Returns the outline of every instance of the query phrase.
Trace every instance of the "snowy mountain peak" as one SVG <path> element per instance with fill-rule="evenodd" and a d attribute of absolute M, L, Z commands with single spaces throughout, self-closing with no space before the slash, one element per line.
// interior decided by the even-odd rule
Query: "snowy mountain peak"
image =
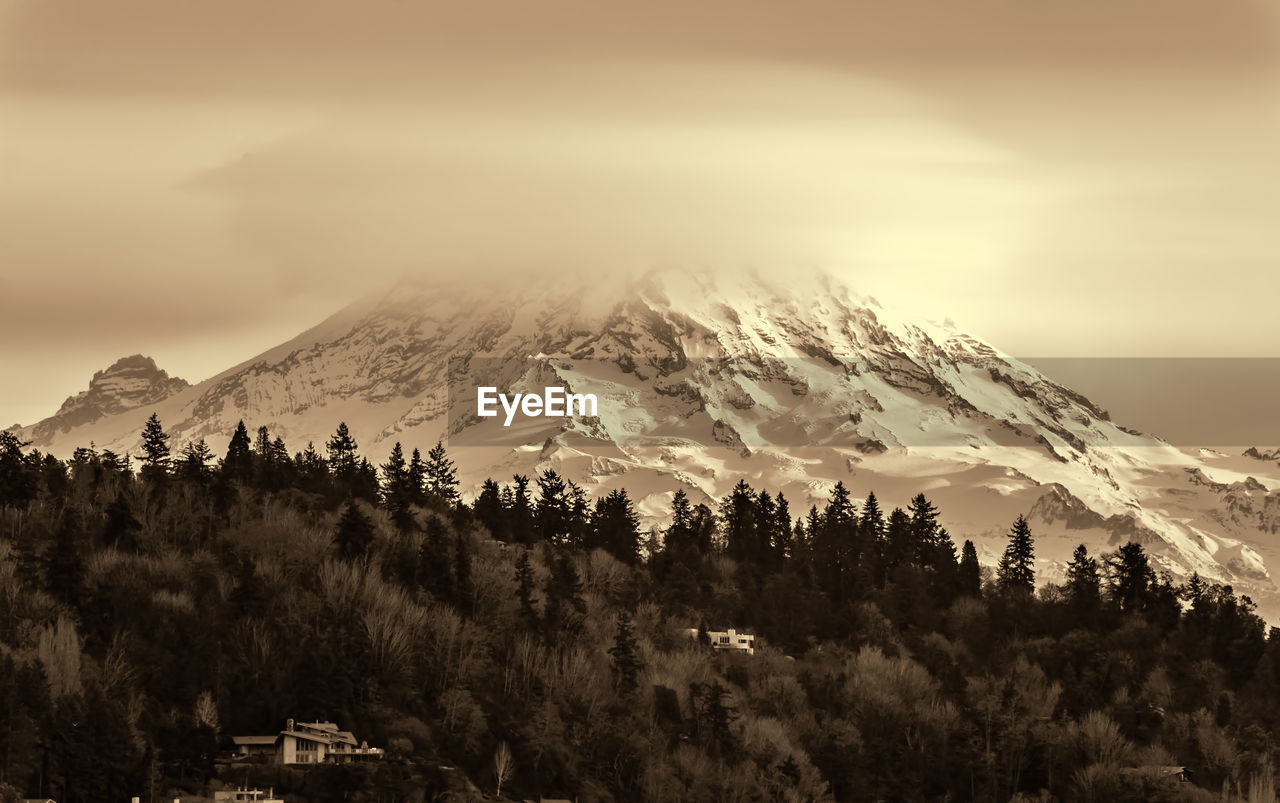
<path fill-rule="evenodd" d="M 837 480 L 900 505 L 922 489 L 949 514 L 949 530 L 998 552 L 1009 521 L 1031 511 L 1042 530 L 1037 555 L 1062 562 L 1082 539 L 1101 549 L 1129 539 L 1145 542 L 1161 567 L 1242 581 L 1257 597 L 1275 590 L 1252 536 L 1274 527 L 1277 495 L 1255 489 L 1228 501 L 1237 479 L 1152 437 L 1120 427 L 1095 403 L 954 326 L 903 319 L 829 275 L 796 271 L 778 279 L 755 274 L 666 270 L 622 278 L 515 276 L 461 283 L 409 280 L 355 303 L 305 333 L 196 386 L 169 379 L 144 357 L 130 358 L 97 375 L 89 390 L 24 435 L 39 447 L 63 453 L 91 441 L 116 451 L 136 449 L 145 415 L 154 408 L 176 445 L 203 436 L 217 449 L 239 421 L 268 427 L 294 450 L 321 443 L 345 420 L 365 453 L 380 460 L 394 441 L 423 448 L 445 437 L 468 485 L 551 467 L 596 493 L 626 486 L 644 517 L 661 516 L 678 486 L 699 502 L 721 497 L 739 478 L 788 496 L 795 510 L 822 501 Z M 512 429 L 476 413 L 476 388 L 483 385 L 519 392 L 558 386 L 599 396 L 599 415 L 574 419 L 543 419 Z"/>
<path fill-rule="evenodd" d="M 60 433 L 67 433 L 105 418 L 159 402 L 189 387 L 189 383 L 179 377 L 171 377 L 157 366 L 152 358 L 137 354 L 121 358 L 108 367 L 94 373 L 87 389 L 65 400 L 56 414 L 32 427 L 31 438 L 38 443 L 50 441 Z"/>

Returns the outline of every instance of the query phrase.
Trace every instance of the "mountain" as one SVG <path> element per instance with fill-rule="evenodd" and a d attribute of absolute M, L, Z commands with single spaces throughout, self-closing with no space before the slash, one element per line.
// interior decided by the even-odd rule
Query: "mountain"
<path fill-rule="evenodd" d="M 466 485 L 550 466 L 597 493 L 626 485 L 645 517 L 660 518 L 677 486 L 703 502 L 723 496 L 738 479 L 787 495 L 796 513 L 825 498 L 835 481 L 898 505 L 920 490 L 939 505 L 955 538 L 973 538 L 990 563 L 999 555 L 1009 523 L 1020 513 L 1033 520 L 1040 571 L 1053 577 L 1081 541 L 1097 552 L 1134 539 L 1144 543 L 1158 565 L 1179 575 L 1193 571 L 1230 582 L 1268 607 L 1280 604 L 1268 567 L 1280 558 L 1272 545 L 1280 503 L 1280 473 L 1249 459 L 1183 451 L 1118 424 L 1088 399 L 955 327 L 902 319 L 826 275 L 791 275 L 782 280 L 664 270 L 633 280 L 506 280 L 465 285 L 406 282 L 356 303 L 298 337 L 195 386 L 173 389 L 80 419 L 60 413 L 23 432 L 35 445 L 61 454 L 90 441 L 114 450 L 135 450 L 145 416 L 154 410 L 177 443 L 204 436 L 219 451 L 238 420 L 267 425 L 295 450 L 325 441 L 339 421 L 347 421 L 365 453 L 381 462 L 394 440 L 422 447 L 446 437 Z M 476 415 L 475 388 L 482 385 L 533 393 L 553 384 L 599 396 L 598 415 L 587 418 L 526 420 L 513 427 Z"/>
<path fill-rule="evenodd" d="M 156 404 L 190 387 L 189 383 L 158 368 L 153 359 L 138 354 L 118 359 L 110 366 L 95 373 L 89 383 L 88 389 L 68 398 L 54 415 L 35 425 L 27 435 L 33 442 L 48 444 L 69 433 L 79 432 L 103 419 Z"/>

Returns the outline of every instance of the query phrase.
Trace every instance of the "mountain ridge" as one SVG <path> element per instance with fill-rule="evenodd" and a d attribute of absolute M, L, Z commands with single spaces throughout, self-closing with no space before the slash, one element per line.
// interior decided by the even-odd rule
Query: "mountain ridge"
<path fill-rule="evenodd" d="M 838 481 L 907 490 L 932 487 L 960 515 L 954 530 L 997 550 L 1006 524 L 1018 513 L 1051 511 L 1050 495 L 1065 493 L 1091 515 L 1041 516 L 1052 537 L 1041 544 L 1046 569 L 1060 563 L 1080 539 L 1107 545 L 1125 536 L 1145 538 L 1162 568 L 1244 581 L 1260 595 L 1274 592 L 1265 560 L 1250 539 L 1266 531 L 1274 513 L 1265 501 L 1236 506 L 1234 519 L 1215 514 L 1246 475 L 1208 465 L 1156 439 L 1122 427 L 1094 402 L 951 325 L 906 320 L 824 274 L 792 275 L 783 283 L 747 273 L 734 277 L 686 271 L 659 271 L 621 283 L 499 281 L 458 286 L 408 280 L 357 301 L 298 336 L 194 386 L 181 388 L 151 405 L 177 444 L 204 436 L 217 449 L 239 420 L 268 426 L 295 450 L 322 441 L 345 420 L 367 454 L 382 455 L 397 440 L 424 446 L 442 438 L 464 451 L 462 480 L 472 488 L 486 477 L 553 467 L 593 491 L 628 486 L 642 514 L 655 519 L 678 486 L 696 499 L 715 500 L 741 477 L 780 491 L 807 507 Z M 475 415 L 472 389 L 491 371 L 513 391 L 551 384 L 600 392 L 601 411 L 594 420 L 540 422 L 510 432 Z M 144 417 L 133 408 L 65 429 L 34 426 L 23 433 L 38 446 L 64 452 L 90 441 L 120 451 L 135 449 Z M 1205 508 L 1174 516 L 1168 500 L 1187 505 L 1194 496 Z M 1161 492 L 1166 480 L 1178 483 L 1175 495 Z M 1195 485 L 1191 470 L 1215 478 Z"/>

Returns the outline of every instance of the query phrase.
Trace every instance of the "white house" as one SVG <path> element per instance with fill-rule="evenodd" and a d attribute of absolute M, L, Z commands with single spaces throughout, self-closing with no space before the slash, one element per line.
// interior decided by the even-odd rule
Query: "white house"
<path fill-rule="evenodd" d="M 258 789 L 248 789 L 243 787 L 235 790 L 221 790 L 214 793 L 214 803 L 285 803 L 281 799 L 274 797 L 273 790 L 265 792 Z"/>
<path fill-rule="evenodd" d="M 706 631 L 712 647 L 718 650 L 732 650 L 743 651 L 750 655 L 754 655 L 755 636 L 747 633 L 740 633 L 731 628 L 726 631 Z M 686 633 L 692 638 L 698 638 L 698 628 L 687 628 Z"/>
<path fill-rule="evenodd" d="M 384 756 L 384 749 L 368 746 L 367 742 L 358 742 L 351 732 L 340 730 L 336 724 L 331 722 L 297 722 L 290 718 L 284 730 L 275 735 L 265 736 L 237 736 L 232 738 L 238 755 L 243 758 L 271 755 L 276 763 L 290 765 L 332 763 L 349 763 L 360 760 L 379 759 Z"/>

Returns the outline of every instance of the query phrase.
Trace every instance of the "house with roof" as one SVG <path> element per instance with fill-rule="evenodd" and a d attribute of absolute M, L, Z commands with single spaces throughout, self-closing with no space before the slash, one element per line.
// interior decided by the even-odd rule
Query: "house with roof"
<path fill-rule="evenodd" d="M 725 631 L 707 631 L 711 646 L 718 650 L 726 650 L 741 651 L 754 656 L 755 636 L 748 633 L 740 633 L 731 628 Z M 697 639 L 699 634 L 698 628 L 687 628 L 686 633 L 692 638 Z"/>
<path fill-rule="evenodd" d="M 303 765 L 329 763 L 351 763 L 356 761 L 381 759 L 385 752 L 382 748 L 370 747 L 367 742 L 359 742 L 351 732 L 342 730 L 333 722 L 298 722 L 288 719 L 285 729 L 274 735 L 256 736 L 234 736 L 233 741 L 238 757 L 268 759 L 283 765 Z"/>
<path fill-rule="evenodd" d="M 243 787 L 233 790 L 214 791 L 214 803 L 284 803 L 284 801 L 274 796 L 273 790 L 263 791 L 259 789 L 251 789 Z"/>

